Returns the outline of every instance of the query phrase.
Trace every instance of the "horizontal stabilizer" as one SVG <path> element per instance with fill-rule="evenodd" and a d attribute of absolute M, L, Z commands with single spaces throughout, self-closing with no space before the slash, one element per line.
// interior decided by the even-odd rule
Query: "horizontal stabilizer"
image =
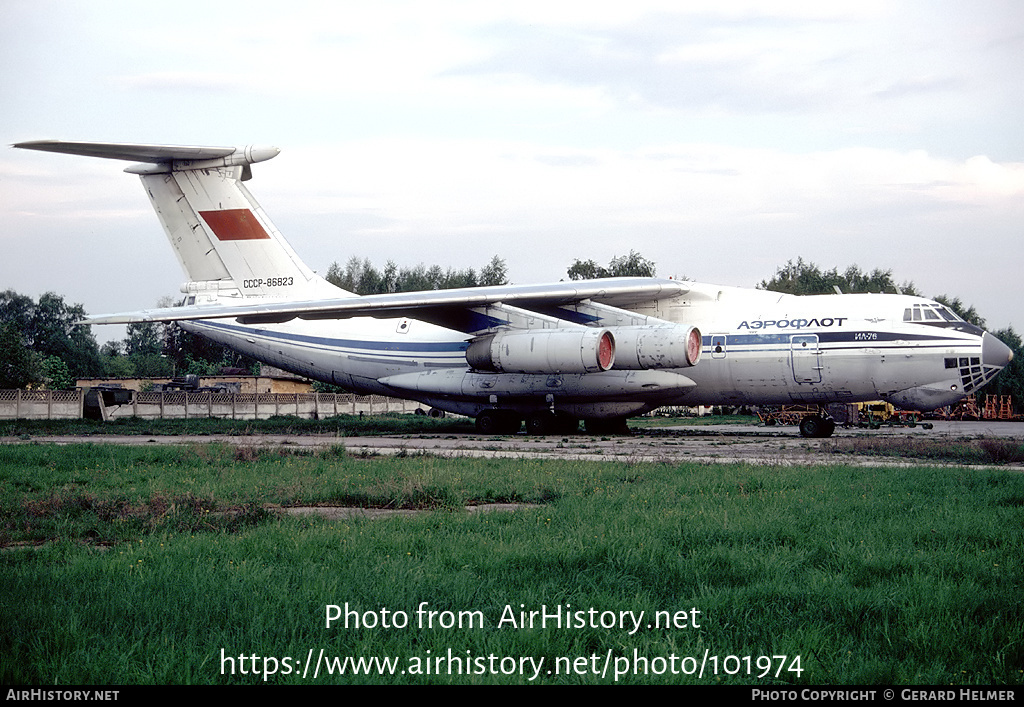
<path fill-rule="evenodd" d="M 280 154 L 279 148 L 251 146 L 239 147 L 211 147 L 121 143 L 75 142 L 53 140 L 18 142 L 12 147 L 84 156 L 125 160 L 162 165 L 175 162 L 187 162 L 190 168 L 205 167 L 204 162 L 211 160 L 223 160 L 218 166 L 246 165 L 267 160 Z"/>
<path fill-rule="evenodd" d="M 113 143 L 74 142 L 51 140 L 42 140 L 18 143 L 12 146 L 19 148 L 103 158 L 158 163 L 173 160 L 202 160 L 228 156 L 235 152 L 237 148 L 231 147 L 211 147 Z"/>

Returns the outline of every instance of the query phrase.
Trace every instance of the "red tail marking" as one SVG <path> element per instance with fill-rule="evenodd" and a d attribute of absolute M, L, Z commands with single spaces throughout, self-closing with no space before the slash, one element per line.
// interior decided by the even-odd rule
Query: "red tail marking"
<path fill-rule="evenodd" d="M 219 240 L 224 241 L 270 239 L 270 236 L 249 209 L 229 209 L 223 210 L 199 211 L 200 216 L 205 220 Z"/>

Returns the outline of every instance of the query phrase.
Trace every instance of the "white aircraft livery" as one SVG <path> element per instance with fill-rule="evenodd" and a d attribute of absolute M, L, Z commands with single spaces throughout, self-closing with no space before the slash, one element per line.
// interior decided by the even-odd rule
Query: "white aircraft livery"
<path fill-rule="evenodd" d="M 897 294 L 840 294 L 805 296 L 654 278 L 617 278 L 522 286 L 500 286 L 358 296 L 330 284 L 301 261 L 242 183 L 251 178 L 251 165 L 277 156 L 277 147 L 204 147 L 50 141 L 32 141 L 14 147 L 134 161 L 125 171 L 139 175 L 187 278 L 183 306 L 92 317 L 86 323 L 179 322 L 181 326 L 275 366 L 356 392 L 408 398 L 440 410 L 472 416 L 481 433 L 513 433 L 524 423 L 530 434 L 562 433 L 577 429 L 581 418 L 590 433 L 623 430 L 627 418 L 667 405 L 816 405 L 819 412 L 805 416 L 799 428 L 804 436 L 828 436 L 835 430 L 830 404 L 885 400 L 901 408 L 925 411 L 956 403 L 992 379 L 1013 357 L 1009 347 L 931 299 Z"/>

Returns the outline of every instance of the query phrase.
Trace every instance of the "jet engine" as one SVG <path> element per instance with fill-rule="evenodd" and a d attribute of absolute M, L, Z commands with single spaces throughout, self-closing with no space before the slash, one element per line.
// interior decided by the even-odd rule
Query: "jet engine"
<path fill-rule="evenodd" d="M 477 338 L 471 341 L 466 353 L 467 361 L 473 369 L 510 373 L 556 373 L 575 374 L 601 372 L 611 369 L 615 361 L 615 339 L 608 329 L 582 327 L 569 329 L 542 329 L 502 331 Z"/>
<path fill-rule="evenodd" d="M 612 328 L 615 338 L 616 350 L 615 369 L 628 370 L 667 369 L 695 366 L 701 357 L 702 341 L 701 333 L 696 327 L 672 326 L 624 326 Z"/>

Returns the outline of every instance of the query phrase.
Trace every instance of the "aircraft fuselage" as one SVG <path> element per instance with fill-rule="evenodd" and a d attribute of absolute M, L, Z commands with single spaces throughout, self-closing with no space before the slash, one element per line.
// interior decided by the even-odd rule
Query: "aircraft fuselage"
<path fill-rule="evenodd" d="M 745 405 L 820 404 L 888 399 L 900 407 L 925 410 L 954 403 L 997 373 L 998 367 L 985 367 L 986 347 L 1006 347 L 973 325 L 937 314 L 942 306 L 917 296 L 878 294 L 798 296 L 689 282 L 688 294 L 629 306 L 630 311 L 678 324 L 696 326 L 702 333 L 702 357 L 696 366 L 666 371 L 610 371 L 582 375 L 476 372 L 466 363 L 467 335 L 414 319 L 358 319 L 248 326 L 231 321 L 185 322 L 184 326 L 281 368 L 362 393 L 407 396 L 441 409 L 475 416 L 483 409 L 498 406 L 527 411 L 543 404 L 579 417 L 609 417 L 636 414 L 664 405 Z M 595 404 L 593 387 L 608 380 L 610 390 Z"/>

